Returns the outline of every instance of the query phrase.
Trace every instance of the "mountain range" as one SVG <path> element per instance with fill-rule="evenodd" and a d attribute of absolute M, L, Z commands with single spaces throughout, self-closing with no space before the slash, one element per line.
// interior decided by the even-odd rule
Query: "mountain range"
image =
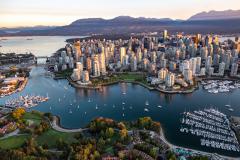
<path fill-rule="evenodd" d="M 47 26 L 27 27 L 15 28 L 11 29 L 5 28 L 0 28 L 0 36 L 78 36 L 82 35 L 103 34 L 127 34 L 131 33 L 152 32 L 159 32 L 166 28 L 170 32 L 200 33 L 232 34 L 239 33 L 240 23 L 240 10 L 228 10 L 224 11 L 216 11 L 202 12 L 192 16 L 187 20 L 173 20 L 169 18 L 158 19 L 156 18 L 145 18 L 143 17 L 135 18 L 128 16 L 120 16 L 109 20 L 100 18 L 94 18 L 80 19 L 75 21 L 68 25 L 64 26 Z"/>

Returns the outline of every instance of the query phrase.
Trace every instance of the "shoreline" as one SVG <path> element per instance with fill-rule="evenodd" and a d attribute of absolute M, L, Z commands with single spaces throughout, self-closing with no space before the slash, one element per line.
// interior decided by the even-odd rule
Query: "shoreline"
<path fill-rule="evenodd" d="M 0 97 L 1 98 L 8 96 L 9 96 L 18 92 L 19 92 L 23 91 L 27 84 L 28 80 L 28 78 L 26 77 L 23 82 L 18 88 L 11 92 L 4 95 L 1 94 Z"/>
<path fill-rule="evenodd" d="M 216 153 L 208 152 L 195 149 L 191 148 L 189 148 L 173 144 L 167 140 L 166 135 L 165 137 L 164 129 L 161 127 L 160 133 L 153 132 L 158 135 L 160 139 L 170 147 L 170 149 L 183 148 L 181 149 L 189 150 L 193 152 L 205 155 L 212 157 L 213 155 L 218 157 L 219 158 L 227 159 L 232 160 L 239 160 L 240 157 L 232 157 L 223 155 Z M 61 126 L 60 122 L 61 118 L 57 115 L 54 115 L 53 117 L 53 121 L 50 121 L 52 128 L 60 132 L 76 133 L 81 132 L 89 129 L 87 128 L 74 128 L 72 129 Z"/>
<path fill-rule="evenodd" d="M 184 92 L 184 90 L 174 91 L 163 90 L 157 87 L 151 87 L 141 82 L 128 80 L 118 80 L 113 82 L 105 83 L 95 86 L 87 86 L 86 84 L 86 86 L 78 84 L 71 79 L 72 78 L 67 77 L 66 78 L 71 85 L 72 86 L 76 88 L 85 89 L 89 89 L 98 90 L 102 88 L 104 86 L 108 86 L 120 83 L 129 83 L 136 84 L 148 89 L 148 90 L 153 91 L 157 91 L 161 93 L 172 94 L 187 94 L 192 93 L 199 87 L 198 84 L 194 86 L 194 87 L 189 90 L 185 90 Z"/>

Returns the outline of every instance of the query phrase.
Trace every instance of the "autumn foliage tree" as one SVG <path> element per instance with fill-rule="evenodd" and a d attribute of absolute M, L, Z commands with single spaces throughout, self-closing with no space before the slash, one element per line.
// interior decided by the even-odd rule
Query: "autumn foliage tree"
<path fill-rule="evenodd" d="M 17 120 L 19 120 L 25 113 L 26 112 L 24 108 L 22 107 L 20 107 L 16 109 L 12 112 L 12 117 Z"/>

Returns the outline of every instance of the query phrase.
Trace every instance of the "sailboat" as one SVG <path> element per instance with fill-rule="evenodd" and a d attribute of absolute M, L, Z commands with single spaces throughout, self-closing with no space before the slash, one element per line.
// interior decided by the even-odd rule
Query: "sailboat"
<path fill-rule="evenodd" d="M 148 100 L 147 102 L 146 100 L 145 105 L 148 106 L 149 104 Z"/>

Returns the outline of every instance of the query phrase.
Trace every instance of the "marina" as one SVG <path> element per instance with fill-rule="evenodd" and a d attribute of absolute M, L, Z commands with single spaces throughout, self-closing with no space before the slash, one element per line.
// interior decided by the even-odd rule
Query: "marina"
<path fill-rule="evenodd" d="M 207 92 L 216 94 L 218 93 L 222 93 L 229 92 L 235 89 L 240 88 L 240 83 L 239 81 L 235 81 L 225 80 L 224 81 L 220 80 L 208 80 L 206 81 L 202 81 L 201 84 L 202 84 L 204 89 L 208 91 Z"/>
<path fill-rule="evenodd" d="M 200 137 L 200 144 L 203 146 L 215 148 L 225 150 L 237 152 L 240 152 L 239 144 L 235 134 L 233 130 L 231 129 L 229 120 L 226 115 L 217 110 L 218 109 L 208 108 L 210 109 L 199 110 L 191 112 L 185 112 L 183 113 L 183 117 L 181 120 L 181 125 L 180 132 L 187 134 L 190 134 L 195 136 Z"/>
<path fill-rule="evenodd" d="M 26 108 L 30 108 L 36 106 L 40 103 L 47 101 L 49 98 L 50 97 L 37 96 L 31 95 L 27 95 L 25 96 L 21 96 L 18 98 L 8 99 L 5 103 L 5 107 L 14 108 L 22 107 Z M 51 111 L 51 106 L 50 109 Z"/>

